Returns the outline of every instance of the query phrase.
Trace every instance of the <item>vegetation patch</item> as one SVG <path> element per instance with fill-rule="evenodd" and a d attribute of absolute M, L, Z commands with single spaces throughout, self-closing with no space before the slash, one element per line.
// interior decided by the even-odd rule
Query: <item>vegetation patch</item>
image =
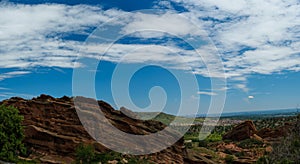
<path fill-rule="evenodd" d="M 281 142 L 272 146 L 273 147 L 273 151 L 268 155 L 263 158 L 262 158 L 258 161 L 261 163 L 269 164 L 270 163 L 279 164 L 284 163 L 286 164 L 299 163 L 300 159 L 300 115 L 298 115 L 296 124 L 292 131 L 288 136 L 281 140 Z"/>
<path fill-rule="evenodd" d="M 26 154 L 26 150 L 24 145 L 22 142 L 24 138 L 24 132 L 22 124 L 21 124 L 23 120 L 23 117 L 19 115 L 19 113 L 18 109 L 14 108 L 15 107 L 1 105 L 0 108 L 0 159 L 9 162 L 17 162 L 18 160 L 18 156 Z"/>
<path fill-rule="evenodd" d="M 256 148 L 263 147 L 264 143 L 264 142 L 259 140 L 253 139 L 247 139 L 242 141 L 237 145 L 240 147 L 245 149 L 252 148 Z"/>
<path fill-rule="evenodd" d="M 225 159 L 223 159 L 227 162 L 226 163 L 230 164 L 234 162 L 234 156 L 232 155 L 226 155 Z"/>
<path fill-rule="evenodd" d="M 95 153 L 94 147 L 92 145 L 88 145 L 80 144 L 76 149 L 76 163 L 79 164 L 89 164 L 95 162 L 96 162 Z"/>
<path fill-rule="evenodd" d="M 117 163 L 124 163 L 137 164 L 144 163 L 142 164 L 147 164 L 150 163 L 146 160 L 148 159 L 142 159 L 137 156 L 129 156 L 131 157 L 113 151 L 104 153 L 96 153 L 94 147 L 91 145 L 87 145 L 81 144 L 77 147 L 76 152 L 76 164 L 98 164 L 99 162 L 102 163 L 109 163 L 109 161 L 117 161 Z"/>

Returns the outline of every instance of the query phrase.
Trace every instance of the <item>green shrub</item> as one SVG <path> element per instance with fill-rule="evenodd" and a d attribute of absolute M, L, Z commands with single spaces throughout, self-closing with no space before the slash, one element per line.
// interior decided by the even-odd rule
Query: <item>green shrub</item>
<path fill-rule="evenodd" d="M 258 164 L 270 164 L 269 160 L 267 156 L 263 156 L 259 158 L 256 162 Z"/>
<path fill-rule="evenodd" d="M 228 144 L 232 142 L 231 140 L 226 139 L 222 141 L 224 141 L 224 143 Z"/>
<path fill-rule="evenodd" d="M 1 105 L 0 108 L 0 159 L 5 161 L 12 162 L 16 162 L 17 160 L 18 155 L 27 153 L 23 143 L 22 142 L 24 138 L 24 132 L 22 124 L 23 118 L 23 117 L 19 115 L 19 111 L 15 108 L 14 107 Z"/>
<path fill-rule="evenodd" d="M 95 151 L 93 146 L 92 145 L 88 145 L 80 144 L 76 149 L 76 163 L 81 164 L 90 164 L 94 162 L 95 158 Z"/>
<path fill-rule="evenodd" d="M 199 140 L 199 134 L 198 133 L 196 134 L 185 134 L 184 137 L 185 140 L 192 140 L 192 142 L 198 142 Z"/>
<path fill-rule="evenodd" d="M 193 148 L 193 143 L 192 142 L 188 142 L 186 143 L 185 144 L 186 148 L 190 149 Z"/>
<path fill-rule="evenodd" d="M 258 140 L 254 139 L 248 139 L 241 141 L 238 145 L 239 147 L 244 148 L 249 148 L 262 147 L 264 145 L 263 141 Z"/>
<path fill-rule="evenodd" d="M 246 153 L 242 151 L 243 152 L 239 152 L 235 153 L 235 156 L 238 157 L 242 157 L 246 155 Z"/>
<path fill-rule="evenodd" d="M 41 163 L 35 160 L 31 160 L 27 161 L 28 160 L 23 160 L 19 159 L 18 162 L 15 163 L 20 164 L 34 164 Z"/>
<path fill-rule="evenodd" d="M 228 164 L 233 163 L 234 159 L 234 156 L 230 155 L 226 155 L 225 159 L 226 163 L 230 163 Z"/>
<path fill-rule="evenodd" d="M 102 162 L 103 163 L 107 163 L 109 161 L 115 160 L 119 161 L 122 160 L 122 155 L 121 153 L 117 153 L 117 152 L 112 151 L 110 152 L 98 154 L 96 156 L 96 161 Z"/>
<path fill-rule="evenodd" d="M 127 156 L 117 152 L 112 151 L 104 153 L 96 153 L 94 148 L 92 145 L 88 145 L 80 144 L 76 149 L 76 164 L 98 164 L 99 162 L 102 163 L 107 163 L 114 160 L 118 161 L 118 163 L 122 163 L 123 158 L 124 159 L 128 161 L 128 163 L 133 164 L 145 164 L 150 163 L 146 160 L 148 159 L 141 159 L 137 156 Z"/>
<path fill-rule="evenodd" d="M 205 140 L 208 142 L 213 142 L 222 141 L 222 135 L 218 133 L 213 133 L 209 135 Z"/>
<path fill-rule="evenodd" d="M 233 153 L 230 149 L 226 149 L 225 148 L 224 153 L 229 154 L 233 154 Z"/>
<path fill-rule="evenodd" d="M 116 160 L 120 162 L 118 163 L 123 163 L 122 161 L 123 159 L 127 160 L 129 164 L 146 164 L 150 163 L 146 160 L 148 159 L 142 159 L 137 156 L 133 156 L 123 155 L 122 154 L 117 152 L 111 151 L 106 153 L 96 154 L 95 161 L 103 163 L 108 163 L 108 161 Z"/>
<path fill-rule="evenodd" d="M 208 142 L 205 140 L 200 140 L 199 143 L 199 147 L 207 147 L 208 146 Z"/>
<path fill-rule="evenodd" d="M 222 135 L 218 133 L 213 133 L 209 135 L 203 140 L 199 140 L 198 138 L 197 142 L 199 142 L 199 147 L 207 147 L 210 142 L 215 142 L 222 141 Z M 191 141 L 195 142 L 194 140 Z"/>
<path fill-rule="evenodd" d="M 133 158 L 129 158 L 131 159 L 128 159 L 128 164 L 150 164 L 150 162 L 146 159 Z"/>

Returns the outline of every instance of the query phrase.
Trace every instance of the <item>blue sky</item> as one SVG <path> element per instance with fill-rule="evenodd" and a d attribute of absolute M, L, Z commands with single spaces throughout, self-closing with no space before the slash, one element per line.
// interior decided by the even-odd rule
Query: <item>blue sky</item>
<path fill-rule="evenodd" d="M 74 95 L 72 88 L 74 70 L 85 70 L 84 75 L 95 75 L 94 87 L 97 99 L 105 100 L 117 108 L 124 106 L 132 108 L 124 101 L 128 99 L 126 89 L 115 96 L 112 87 L 128 89 L 128 93 L 137 110 L 151 106 L 150 111 L 161 110 L 168 113 L 176 114 L 181 103 L 186 104 L 183 114 L 190 114 L 194 112 L 194 106 L 199 102 L 198 113 L 203 113 L 216 106 L 210 105 L 211 99 L 224 99 L 224 112 L 230 112 L 277 109 L 295 108 L 300 102 L 300 18 L 299 1 L 295 0 L 290 1 L 276 0 L 265 2 L 258 0 L 253 1 L 239 0 L 233 4 L 229 1 L 218 1 L 180 0 L 158 1 L 141 0 L 130 2 L 115 0 L 96 1 L 92 0 L 83 1 L 47 0 L 16 0 L 14 1 L 0 1 L 0 100 L 15 96 L 30 98 L 35 97 L 41 94 L 48 94 L 55 97 L 70 96 Z M 131 78 L 128 87 L 122 87 L 126 79 L 124 72 L 117 77 L 114 73 L 117 67 L 126 72 L 140 65 L 144 66 L 135 72 Z M 89 81 L 82 76 L 81 83 L 83 91 Z M 95 65 L 84 62 L 86 58 L 95 61 Z M 191 79 L 195 77 L 198 86 L 195 88 Z M 123 36 L 115 40 L 109 40 L 117 35 Z M 91 96 L 93 94 L 82 92 L 82 96 Z M 185 81 L 184 87 L 179 83 L 178 79 Z M 117 81 L 115 86 L 111 86 L 113 79 Z M 221 107 L 223 100 L 216 101 Z M 179 76 L 173 75 L 175 71 Z"/>

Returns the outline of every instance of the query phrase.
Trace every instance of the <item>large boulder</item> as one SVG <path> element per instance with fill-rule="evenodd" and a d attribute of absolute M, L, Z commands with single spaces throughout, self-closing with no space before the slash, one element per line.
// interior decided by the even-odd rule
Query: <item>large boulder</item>
<path fill-rule="evenodd" d="M 253 122 L 251 121 L 246 121 L 236 126 L 231 130 L 225 134 L 223 136 L 223 140 L 228 140 L 239 141 L 251 138 L 253 138 L 254 134 L 258 133 Z"/>

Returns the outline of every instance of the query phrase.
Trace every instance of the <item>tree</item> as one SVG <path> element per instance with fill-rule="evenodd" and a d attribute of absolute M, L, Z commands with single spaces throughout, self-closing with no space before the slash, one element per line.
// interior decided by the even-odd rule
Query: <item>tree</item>
<path fill-rule="evenodd" d="M 10 162 L 14 162 L 17 161 L 17 156 L 22 153 L 25 154 L 25 148 L 23 143 L 22 142 L 24 138 L 24 132 L 22 124 L 21 124 L 23 120 L 23 117 L 19 115 L 19 110 L 11 106 L 8 106 L 0 105 L 0 159 Z"/>

